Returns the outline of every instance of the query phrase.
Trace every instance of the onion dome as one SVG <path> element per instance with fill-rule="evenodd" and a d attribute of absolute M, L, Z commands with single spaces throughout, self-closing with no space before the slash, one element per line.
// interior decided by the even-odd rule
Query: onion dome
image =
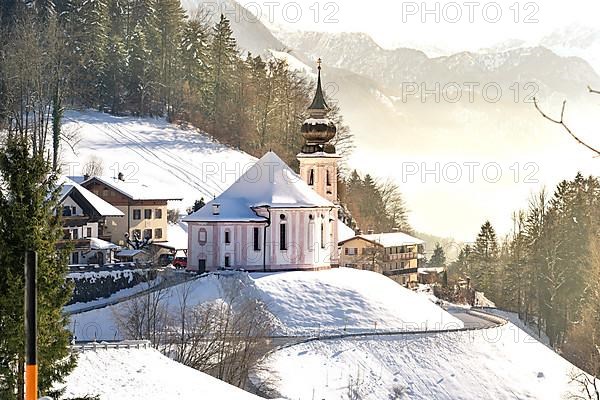
<path fill-rule="evenodd" d="M 321 58 L 318 61 L 318 76 L 316 92 L 313 100 L 311 104 L 308 108 L 309 118 L 305 120 L 301 128 L 301 132 L 305 140 L 306 144 L 302 152 L 309 152 L 324 151 L 334 153 L 335 149 L 333 145 L 327 142 L 334 138 L 337 131 L 335 124 L 326 117 L 329 109 L 325 100 L 322 88 L 321 79 Z"/>

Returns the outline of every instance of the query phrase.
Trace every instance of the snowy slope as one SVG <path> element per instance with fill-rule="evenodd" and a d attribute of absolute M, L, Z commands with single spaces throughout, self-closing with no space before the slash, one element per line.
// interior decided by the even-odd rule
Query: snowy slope
<path fill-rule="evenodd" d="M 463 323 L 425 298 L 399 285 L 383 275 L 372 272 L 345 268 L 314 272 L 305 271 L 262 274 L 237 273 L 206 276 L 195 281 L 170 288 L 166 298 L 169 307 L 176 308 L 184 285 L 191 285 L 188 304 L 197 304 L 222 298 L 222 288 L 234 284 L 248 297 L 263 300 L 276 319 L 277 334 L 310 336 L 330 333 L 383 331 L 387 330 L 402 331 L 448 329 L 463 327 Z M 125 303 L 72 316 L 71 327 L 75 326 L 75 335 L 78 340 L 102 340 L 125 339 L 118 332 L 113 318 L 114 312 L 127 305 Z"/>
<path fill-rule="evenodd" d="M 123 171 L 127 181 L 133 180 L 159 188 L 168 188 L 169 193 L 177 197 L 183 197 L 183 201 L 173 203 L 172 207 L 184 210 L 202 196 L 207 201 L 218 195 L 237 179 L 245 169 L 254 164 L 255 158 L 243 152 L 232 149 L 216 142 L 208 136 L 196 130 L 182 128 L 166 122 L 162 119 L 123 117 L 117 117 L 93 111 L 80 112 L 70 111 L 65 114 L 64 132 L 68 135 L 74 134 L 77 140 L 74 151 L 63 145 L 63 172 L 67 175 L 81 175 L 84 164 L 94 158 L 102 160 L 104 170 L 103 175 L 112 177 Z"/>
<path fill-rule="evenodd" d="M 79 354 L 76 368 L 67 378 L 65 384 L 65 394 L 66 398 L 97 395 L 103 400 L 150 400 L 199 399 L 242 400 L 260 399 L 260 397 L 251 394 L 203 373 L 178 363 L 162 355 L 158 351 L 151 349 L 100 349 L 93 351 L 86 351 Z"/>
<path fill-rule="evenodd" d="M 463 327 L 462 322 L 427 300 L 378 273 L 347 268 L 339 268 L 325 271 L 311 272 L 293 272 L 263 276 L 255 281 L 263 300 L 288 329 L 295 333 L 314 332 L 338 332 L 346 327 L 346 331 L 399 330 L 444 329 Z"/>
<path fill-rule="evenodd" d="M 576 385 L 569 384 L 569 374 L 576 370 L 573 365 L 510 323 L 503 326 L 480 331 L 382 337 L 309 342 L 277 351 L 264 362 L 263 371 L 276 371 L 275 376 L 267 372 L 260 372 L 258 380 L 269 379 L 274 390 L 283 396 L 295 399 L 330 399 L 347 398 L 350 386 L 354 386 L 358 396 L 350 397 L 365 400 L 395 399 L 450 400 L 475 399 L 530 399 L 549 400 L 567 398 L 566 394 L 580 390 Z M 401 397 L 391 397 L 393 390 L 404 392 Z"/>

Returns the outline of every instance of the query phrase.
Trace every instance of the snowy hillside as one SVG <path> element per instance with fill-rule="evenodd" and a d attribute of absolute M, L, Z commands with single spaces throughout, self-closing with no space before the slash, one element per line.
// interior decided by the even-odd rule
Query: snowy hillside
<path fill-rule="evenodd" d="M 99 349 L 97 350 L 88 350 L 79 354 L 76 368 L 67 378 L 65 385 L 65 394 L 66 398 L 98 395 L 101 400 L 165 400 L 191 398 L 230 400 L 248 400 L 260 398 L 201 372 L 178 363 L 162 355 L 158 351 L 151 349 Z"/>
<path fill-rule="evenodd" d="M 352 398 L 365 400 L 396 399 L 448 400 L 471 399 L 520 399 L 557 400 L 565 398 L 581 389 L 575 384 L 570 384 L 570 374 L 578 370 L 570 363 L 510 323 L 497 328 L 468 332 L 317 341 L 301 344 L 275 352 L 264 363 L 262 371 L 278 371 L 274 374 L 260 371 L 258 380 L 269 380 L 274 393 L 293 399 L 327 399 Z M 352 391 L 356 397 L 348 397 Z"/>
<path fill-rule="evenodd" d="M 269 274 L 257 274 L 237 273 L 206 276 L 184 285 L 191 285 L 188 304 L 198 304 L 223 297 L 224 289 L 232 285 L 247 297 L 262 300 L 276 319 L 277 334 L 310 336 L 329 333 L 382 331 L 386 330 L 403 331 L 447 329 L 464 327 L 462 322 L 425 298 L 397 284 L 385 276 L 373 272 L 342 268 L 315 272 L 304 271 Z M 72 316 L 71 326 L 75 326 L 75 334 L 78 340 L 110 340 L 122 338 L 115 327 L 114 312 L 128 305 L 125 303 Z M 179 285 L 169 289 L 166 299 L 168 307 L 176 309 L 183 286 Z"/>
<path fill-rule="evenodd" d="M 103 175 L 113 177 L 122 171 L 127 181 L 135 181 L 183 197 L 183 201 L 171 205 L 184 210 L 202 196 L 207 200 L 220 193 L 235 181 L 244 169 L 254 164 L 255 158 L 243 152 L 232 149 L 216 142 L 206 135 L 194 129 L 180 128 L 161 119 L 124 117 L 117 117 L 102 113 L 91 111 L 82 112 L 68 111 L 65 116 L 63 128 L 66 135 L 75 135 L 76 141 L 73 150 L 63 145 L 63 172 L 68 175 L 81 175 L 84 164 L 93 159 L 101 160 L 104 168 Z"/>

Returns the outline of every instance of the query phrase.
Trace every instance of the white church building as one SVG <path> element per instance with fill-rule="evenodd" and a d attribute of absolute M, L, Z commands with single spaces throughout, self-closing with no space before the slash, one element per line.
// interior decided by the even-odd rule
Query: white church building
<path fill-rule="evenodd" d="M 253 271 L 317 270 L 338 266 L 338 216 L 337 193 L 337 164 L 339 156 L 330 141 L 336 135 L 336 127 L 327 117 L 328 108 L 322 92 L 319 62 L 316 94 L 308 109 L 309 117 L 303 124 L 301 130 L 305 143 L 298 157 L 300 165 L 299 176 L 273 152 L 268 152 L 250 168 L 233 184 L 219 196 L 194 213 L 184 218 L 188 225 L 187 270 L 202 272 L 226 268 L 243 269 Z"/>

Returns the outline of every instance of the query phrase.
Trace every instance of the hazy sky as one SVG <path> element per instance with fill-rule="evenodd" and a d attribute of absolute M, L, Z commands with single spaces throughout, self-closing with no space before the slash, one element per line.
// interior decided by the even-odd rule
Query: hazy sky
<path fill-rule="evenodd" d="M 488 1 L 404 1 L 386 0 L 354 1 L 300 0 L 279 2 L 266 0 L 249 1 L 238 0 L 272 29 L 367 33 L 381 45 L 388 48 L 406 46 L 423 50 L 432 56 L 485 48 L 514 39 L 524 40 L 526 45 L 538 45 L 541 38 L 565 28 L 575 29 L 597 26 L 597 19 L 600 14 L 600 0 L 561 0 L 525 1 L 508 0 Z M 433 234 L 448 236 L 467 241 L 473 238 L 484 219 L 489 218 L 501 235 L 511 230 L 511 213 L 527 206 L 528 198 L 545 186 L 550 192 L 561 179 L 572 179 L 576 172 L 597 173 L 600 161 L 574 142 L 558 128 L 546 123 L 532 110 L 531 118 L 539 122 L 538 130 L 543 131 L 545 150 L 538 154 L 521 154 L 512 156 L 499 148 L 497 153 L 479 154 L 482 163 L 500 161 L 504 177 L 500 182 L 490 183 L 479 178 L 473 183 L 461 181 L 460 183 L 432 182 L 431 178 L 422 181 L 413 177 L 405 182 L 399 178 L 397 169 L 389 169 L 390 164 L 397 165 L 397 160 L 434 163 L 444 160 L 435 154 L 386 154 L 386 148 L 361 144 L 350 159 L 351 167 L 382 177 L 393 177 L 400 183 L 408 206 L 411 210 L 410 221 L 417 229 Z M 579 133 L 586 135 L 597 125 L 597 120 L 585 120 L 598 114 L 598 107 L 578 115 L 574 106 L 568 117 Z M 514 181 L 512 168 L 516 161 L 522 169 L 529 162 L 534 162 L 537 168 L 534 182 Z M 587 52 L 571 54 L 583 56 L 598 68 L 600 60 Z M 493 127 L 489 129 L 519 129 L 518 121 L 513 126 Z M 451 161 L 473 161 L 468 157 L 455 156 Z M 530 137 L 533 132 L 523 132 Z"/>
<path fill-rule="evenodd" d="M 259 10 L 262 20 L 288 30 L 355 31 L 370 33 L 384 47 L 410 44 L 428 48 L 435 47 L 459 51 L 476 49 L 489 46 L 507 39 L 516 38 L 535 41 L 558 28 L 573 25 L 595 26 L 600 12 L 600 2 L 592 0 L 576 0 L 564 1 L 556 0 L 530 1 L 501 0 L 495 1 L 412 1 L 378 0 L 363 1 L 347 0 L 328 1 L 302 0 L 276 2 L 267 0 L 250 1 L 240 0 L 240 4 L 246 4 L 251 11 Z"/>

